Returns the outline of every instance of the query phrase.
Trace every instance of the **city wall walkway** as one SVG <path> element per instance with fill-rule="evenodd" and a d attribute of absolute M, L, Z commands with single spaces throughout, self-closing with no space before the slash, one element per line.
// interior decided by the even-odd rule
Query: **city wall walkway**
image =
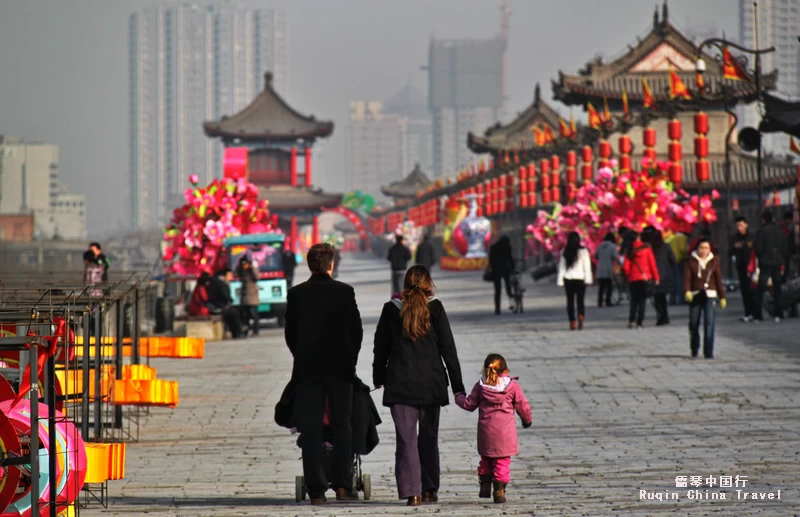
<path fill-rule="evenodd" d="M 290 376 L 291 360 L 280 329 L 263 329 L 261 338 L 208 344 L 202 361 L 153 360 L 161 376 L 180 380 L 180 405 L 173 410 L 154 409 L 143 422 L 140 442 L 129 445 L 126 478 L 110 485 L 110 509 L 89 508 L 87 515 L 140 515 L 189 516 L 210 515 L 330 516 L 418 515 L 469 516 L 510 515 L 766 515 L 794 515 L 800 511 L 800 319 L 759 325 L 738 323 L 740 304 L 735 300 L 718 319 L 717 360 L 689 359 L 686 307 L 672 308 L 672 326 L 654 328 L 654 310 L 649 306 L 646 330 L 626 330 L 627 308 L 595 309 L 595 287 L 587 295 L 587 326 L 583 332 L 568 331 L 562 291 L 551 284 L 535 284 L 526 277 L 526 314 L 492 315 L 491 285 L 481 281 L 480 275 L 433 272 L 453 329 L 468 390 L 477 379 L 487 352 L 503 353 L 533 407 L 533 428 L 524 431 L 519 425 L 520 455 L 513 460 L 507 505 L 496 505 L 477 499 L 476 413 L 468 414 L 452 404 L 442 411 L 440 435 L 442 482 L 439 504 L 413 509 L 396 499 L 393 468 L 395 439 L 389 411 L 380 405 L 380 391 L 374 394 L 384 422 L 379 428 L 381 443 L 364 461 L 364 471 L 372 475 L 372 501 L 314 507 L 294 503 L 294 478 L 302 472 L 295 436 L 273 423 L 274 406 Z M 354 284 L 366 332 L 357 372 L 367 382 L 371 381 L 372 340 L 379 313 L 390 292 L 386 262 L 345 257 L 339 279 Z M 738 501 L 736 489 L 704 486 L 709 476 L 747 477 L 746 492 L 781 492 L 781 500 Z M 690 500 L 686 491 L 695 489 L 702 494 L 724 491 L 728 500 Z M 675 477 L 702 476 L 703 486 L 676 488 Z M 640 500 L 640 489 L 657 494 L 678 493 L 679 500 Z"/>

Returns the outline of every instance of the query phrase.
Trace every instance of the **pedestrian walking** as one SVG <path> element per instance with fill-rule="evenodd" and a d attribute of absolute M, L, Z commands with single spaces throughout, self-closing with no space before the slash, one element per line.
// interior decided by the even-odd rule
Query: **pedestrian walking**
<path fill-rule="evenodd" d="M 703 238 L 697 241 L 695 249 L 687 262 L 683 280 L 683 286 L 686 302 L 690 304 L 690 319 L 689 324 L 691 357 L 698 357 L 700 342 L 699 330 L 701 318 L 703 319 L 703 354 L 706 359 L 714 359 L 715 309 L 718 300 L 721 308 L 725 309 L 727 305 L 726 296 L 722 279 L 720 261 L 711 250 L 711 244 L 707 239 Z"/>
<path fill-rule="evenodd" d="M 675 262 L 675 257 L 671 247 L 665 244 L 662 232 L 654 227 L 650 226 L 644 232 L 647 236 L 647 242 L 651 245 L 659 275 L 660 283 L 655 287 L 654 298 L 654 303 L 657 316 L 656 326 L 662 326 L 670 323 L 668 311 L 668 297 L 673 290 L 675 283 L 681 283 L 683 278 L 673 278 L 673 274 Z"/>
<path fill-rule="evenodd" d="M 411 252 L 404 244 L 404 237 L 401 235 L 396 235 L 395 239 L 395 243 L 389 250 L 387 258 L 391 265 L 391 295 L 401 292 L 402 287 L 402 282 L 408 266 L 408 263 L 411 259 Z"/>
<path fill-rule="evenodd" d="M 353 490 L 351 417 L 353 408 L 355 369 L 364 333 L 353 287 L 332 278 L 334 253 L 333 247 L 326 243 L 312 245 L 307 254 L 307 263 L 312 277 L 289 290 L 287 298 L 285 340 L 294 360 L 292 379 L 296 384 L 295 410 L 302 451 L 303 472 L 311 503 L 315 505 L 326 503 L 325 492 L 329 488 L 322 471 L 323 419 L 328 405 L 334 445 L 330 481 L 339 501 L 358 501 L 358 495 Z"/>
<path fill-rule="evenodd" d="M 794 216 L 793 212 L 790 210 L 784 213 L 781 228 L 783 230 L 786 237 L 786 248 L 785 265 L 783 277 L 783 282 L 785 283 L 791 278 L 792 272 L 792 266 L 797 254 L 797 246 L 795 232 Z"/>
<path fill-rule="evenodd" d="M 479 498 L 493 497 L 495 503 L 506 503 L 506 487 L 510 481 L 510 471 L 511 457 L 517 455 L 519 450 L 515 417 L 515 412 L 519 415 L 524 429 L 532 426 L 532 414 L 530 406 L 516 378 L 510 378 L 506 360 L 500 354 L 489 354 L 484 362 L 483 375 L 473 388 L 469 396 L 461 394 L 456 397 L 457 406 L 471 412 L 479 409 L 477 445 L 481 458 L 478 469 L 480 487 Z"/>
<path fill-rule="evenodd" d="M 435 287 L 425 266 L 415 265 L 410 268 L 405 275 L 401 297 L 392 299 L 384 305 L 377 327 L 374 341 L 373 381 L 376 388 L 384 387 L 383 404 L 390 409 L 396 432 L 395 474 L 399 498 L 407 500 L 409 506 L 437 502 L 440 485 L 440 471 L 438 437 L 440 408 L 448 404 L 448 379 L 454 395 L 463 394 L 464 389 L 456 346 L 444 307 L 435 296 Z"/>
<path fill-rule="evenodd" d="M 632 242 L 625 256 L 623 264 L 623 270 L 628 282 L 630 297 L 629 323 L 628 328 L 642 329 L 645 313 L 647 298 L 653 295 L 654 288 L 660 281 L 659 274 L 651 247 L 643 242 L 635 231 L 631 230 L 628 235 Z"/>
<path fill-rule="evenodd" d="M 592 267 L 591 260 L 588 250 L 581 245 L 579 233 L 573 231 L 569 233 L 566 246 L 561 255 L 558 268 L 557 279 L 557 285 L 565 288 L 567 303 L 567 312 L 571 330 L 583 330 L 585 315 L 585 305 L 584 301 L 586 286 L 592 284 Z M 578 312 L 576 320 L 575 308 L 576 300 Z"/>
<path fill-rule="evenodd" d="M 683 270 L 685 266 L 685 263 L 689 256 L 688 245 L 688 238 L 686 234 L 681 232 L 675 232 L 668 235 L 665 239 L 665 243 L 669 245 L 675 258 L 672 275 L 674 280 L 673 285 L 673 289 L 670 295 L 670 305 L 680 305 L 684 303 L 682 289 Z"/>
<path fill-rule="evenodd" d="M 597 269 L 596 273 L 598 285 L 598 307 L 602 307 L 604 302 L 607 307 L 612 306 L 613 279 L 615 275 L 615 266 L 618 262 L 619 256 L 614 234 L 610 232 L 605 235 L 603 242 L 596 248 L 595 257 L 597 261 Z"/>
<path fill-rule="evenodd" d="M 283 248 L 281 260 L 283 273 L 287 284 L 287 289 L 291 289 L 297 262 L 296 256 L 292 247 L 291 242 L 287 247 Z"/>
<path fill-rule="evenodd" d="M 744 315 L 739 319 L 744 322 L 749 322 L 753 320 L 755 312 L 755 295 L 751 283 L 750 275 L 748 273 L 748 267 L 753 250 L 753 236 L 748 227 L 748 223 L 745 217 L 740 216 L 736 218 L 736 231 L 731 238 L 731 242 L 729 246 L 729 258 L 733 260 L 736 272 L 743 303 Z"/>
<path fill-rule="evenodd" d="M 241 283 L 240 308 L 241 314 L 241 319 L 244 324 L 244 328 L 243 332 L 245 337 L 251 329 L 253 335 L 258 336 L 260 328 L 258 276 L 250 259 L 246 255 L 241 257 L 237 266 L 236 275 L 239 279 Z"/>
<path fill-rule="evenodd" d="M 762 213 L 762 225 L 757 232 L 754 241 L 754 249 L 758 265 L 759 273 L 756 295 L 754 314 L 754 320 L 763 321 L 763 300 L 770 278 L 772 282 L 772 297 L 775 302 L 774 317 L 776 323 L 782 319 L 782 311 L 780 305 L 782 282 L 781 268 L 784 267 L 787 251 L 786 236 L 783 230 L 774 224 L 772 211 L 767 210 Z"/>
<path fill-rule="evenodd" d="M 491 246 L 489 252 L 489 263 L 491 278 L 494 285 L 494 297 L 495 315 L 501 314 L 500 306 L 501 300 L 501 282 L 505 283 L 506 292 L 510 300 L 513 296 L 510 285 L 510 275 L 515 269 L 510 239 L 506 236 L 501 236 L 496 243 Z"/>
<path fill-rule="evenodd" d="M 436 261 L 435 252 L 430 239 L 430 235 L 426 233 L 416 249 L 415 263 L 423 266 L 430 271 L 435 263 Z"/>

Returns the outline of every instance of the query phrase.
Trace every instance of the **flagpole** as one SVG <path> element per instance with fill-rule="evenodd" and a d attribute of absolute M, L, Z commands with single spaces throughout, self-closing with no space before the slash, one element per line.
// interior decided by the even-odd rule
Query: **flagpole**
<path fill-rule="evenodd" d="M 755 82 L 757 98 L 756 105 L 756 109 L 758 113 L 761 98 L 760 77 L 760 56 L 759 49 L 760 45 L 758 15 L 758 1 L 753 1 L 754 21 L 755 43 Z M 759 211 L 763 210 L 763 196 L 762 173 L 762 142 L 759 121 L 759 128 L 758 126 L 759 136 L 757 146 L 757 196 Z"/>

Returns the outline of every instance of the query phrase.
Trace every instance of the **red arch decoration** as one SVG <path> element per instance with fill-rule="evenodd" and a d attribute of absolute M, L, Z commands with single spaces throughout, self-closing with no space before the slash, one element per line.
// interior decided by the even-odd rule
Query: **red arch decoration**
<path fill-rule="evenodd" d="M 369 241 L 369 237 L 361 217 L 358 213 L 351 209 L 340 205 L 334 208 L 323 208 L 323 211 L 336 213 L 346 218 L 353 226 L 362 241 Z"/>

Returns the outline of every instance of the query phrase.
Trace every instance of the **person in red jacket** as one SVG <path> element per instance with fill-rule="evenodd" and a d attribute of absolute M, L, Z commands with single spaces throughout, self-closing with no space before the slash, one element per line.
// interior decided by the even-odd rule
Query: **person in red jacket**
<path fill-rule="evenodd" d="M 630 298 L 629 328 L 642 329 L 644 319 L 649 283 L 656 285 L 660 284 L 660 279 L 654 255 L 650 246 L 642 242 L 637 233 L 632 234 L 633 243 L 627 252 L 623 264 L 623 271 L 628 281 Z"/>
<path fill-rule="evenodd" d="M 192 293 L 188 308 L 189 315 L 194 316 L 209 316 L 209 311 L 207 305 L 208 301 L 207 284 L 210 278 L 209 274 L 204 272 L 198 279 L 197 284 Z"/>

